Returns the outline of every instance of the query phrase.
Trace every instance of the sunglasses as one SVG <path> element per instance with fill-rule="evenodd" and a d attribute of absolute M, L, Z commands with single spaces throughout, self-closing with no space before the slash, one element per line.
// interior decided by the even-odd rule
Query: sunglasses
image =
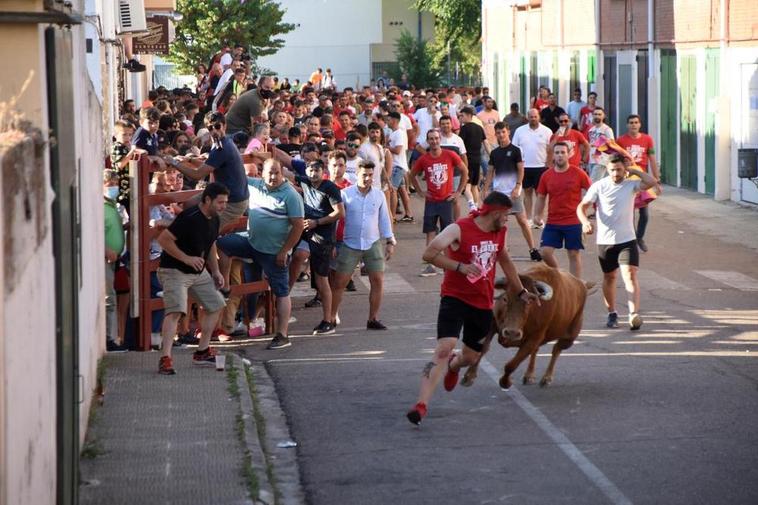
<path fill-rule="evenodd" d="M 223 124 L 221 123 L 214 123 L 211 127 L 212 129 L 219 130 L 223 127 Z"/>
<path fill-rule="evenodd" d="M 569 120 L 560 120 L 559 123 L 563 124 L 565 123 L 569 123 Z"/>
<path fill-rule="evenodd" d="M 360 146 L 359 144 L 351 143 L 347 143 L 346 146 L 350 148 L 359 148 Z"/>

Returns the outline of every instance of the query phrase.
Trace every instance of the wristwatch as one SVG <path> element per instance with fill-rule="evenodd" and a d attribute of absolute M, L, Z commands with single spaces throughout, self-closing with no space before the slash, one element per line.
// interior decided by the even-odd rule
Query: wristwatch
<path fill-rule="evenodd" d="M 386 244 L 389 245 L 397 245 L 397 240 L 393 237 L 391 237 L 387 239 Z"/>

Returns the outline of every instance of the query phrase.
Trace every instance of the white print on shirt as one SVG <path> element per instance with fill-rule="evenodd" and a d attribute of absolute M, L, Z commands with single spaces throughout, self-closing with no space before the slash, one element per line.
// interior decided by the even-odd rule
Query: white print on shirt
<path fill-rule="evenodd" d="M 480 272 L 478 275 L 472 276 L 467 276 L 470 282 L 475 282 L 484 277 L 491 271 L 495 264 L 499 247 L 497 244 L 491 241 L 481 241 L 479 245 L 471 245 L 472 261 L 470 262 L 479 268 Z"/>
<path fill-rule="evenodd" d="M 640 145 L 633 144 L 627 149 L 632 156 L 635 162 L 638 163 L 640 162 L 645 151 L 644 147 Z"/>
<path fill-rule="evenodd" d="M 435 185 L 437 188 L 441 188 L 448 180 L 448 171 L 446 163 L 434 163 L 431 168 L 431 177 L 429 182 Z"/>

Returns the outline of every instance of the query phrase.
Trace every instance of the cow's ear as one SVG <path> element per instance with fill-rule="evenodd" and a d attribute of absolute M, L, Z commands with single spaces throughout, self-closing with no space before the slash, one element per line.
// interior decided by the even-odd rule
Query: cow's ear
<path fill-rule="evenodd" d="M 504 290 L 507 288 L 507 278 L 505 277 L 500 277 L 495 280 L 494 287 L 495 289 Z"/>

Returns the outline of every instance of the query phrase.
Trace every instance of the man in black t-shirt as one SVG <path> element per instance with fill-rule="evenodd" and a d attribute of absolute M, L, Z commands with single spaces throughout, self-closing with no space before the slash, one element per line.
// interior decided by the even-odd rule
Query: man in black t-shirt
<path fill-rule="evenodd" d="M 461 125 L 459 135 L 465 144 L 469 171 L 469 183 L 473 198 L 476 203 L 480 202 L 479 184 L 482 165 L 481 151 L 483 146 L 488 155 L 492 148 L 487 141 L 484 129 L 473 121 L 475 114 L 474 108 L 470 106 L 465 106 L 460 111 L 460 117 Z"/>
<path fill-rule="evenodd" d="M 179 318 L 187 311 L 188 293 L 206 310 L 201 328 L 202 334 L 197 350 L 193 355 L 193 363 L 199 365 L 214 366 L 216 352 L 209 346 L 211 336 L 225 303 L 218 289 L 224 284 L 224 278 L 219 270 L 215 244 L 219 231 L 219 216 L 226 207 L 229 191 L 223 184 L 215 182 L 209 184 L 202 193 L 200 205 L 185 208 L 175 219 L 156 239 L 163 250 L 157 274 L 164 291 L 163 299 L 165 315 L 162 327 L 162 353 L 159 363 L 159 373 L 163 375 L 175 375 L 171 354 L 174 336 Z"/>
<path fill-rule="evenodd" d="M 299 127 L 295 126 L 288 129 L 288 144 L 280 144 L 276 146 L 276 148 L 283 151 L 293 158 L 299 159 L 302 146 L 300 143 L 301 131 Z"/>
<path fill-rule="evenodd" d="M 320 324 L 313 330 L 313 334 L 334 334 L 335 328 L 331 322 L 331 290 L 328 279 L 331 258 L 335 240 L 336 222 L 345 215 L 339 188 L 332 181 L 324 179 L 324 165 L 320 159 L 306 164 L 306 176 L 295 175 L 295 184 L 302 192 L 304 202 L 305 228 L 302 239 L 293 253 L 290 268 L 290 289 L 302 270 L 303 263 L 310 257 L 310 265 L 317 291 L 317 297 L 322 302 L 323 318 Z"/>
<path fill-rule="evenodd" d="M 551 129 L 555 133 L 559 127 L 558 119 L 560 115 L 565 114 L 565 110 L 556 104 L 556 98 L 555 94 L 551 93 L 548 96 L 548 106 L 544 108 L 540 111 L 540 119 L 541 123 Z"/>

